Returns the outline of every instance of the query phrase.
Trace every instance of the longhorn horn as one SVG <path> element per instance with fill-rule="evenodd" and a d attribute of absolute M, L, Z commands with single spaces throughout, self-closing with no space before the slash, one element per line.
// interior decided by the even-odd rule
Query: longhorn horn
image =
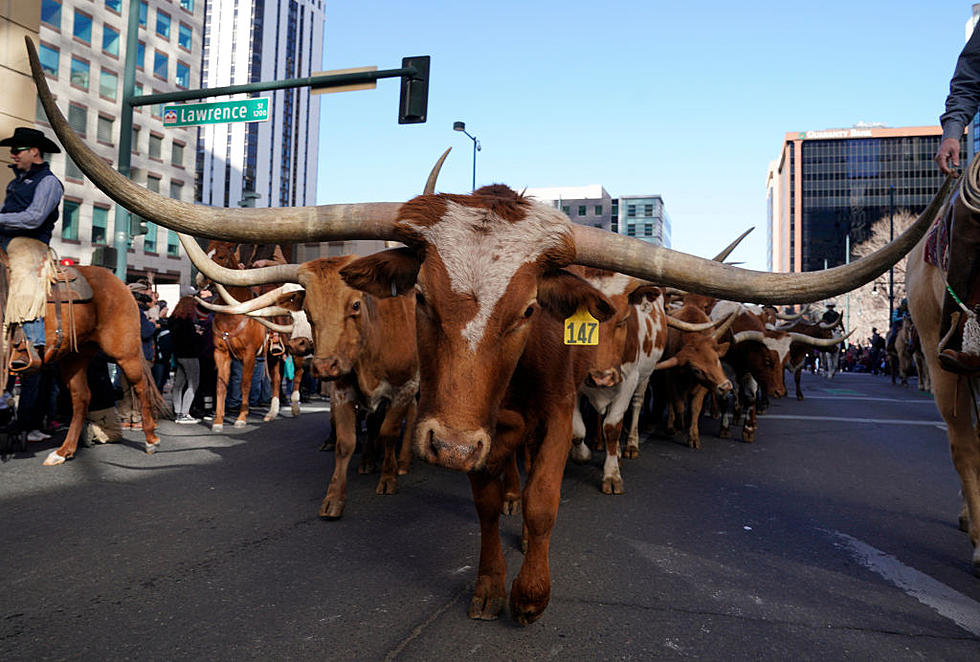
<path fill-rule="evenodd" d="M 713 258 L 713 261 L 724 262 L 730 254 L 748 234 L 754 230 L 754 225 L 744 232 Z"/>
<path fill-rule="evenodd" d="M 312 242 L 349 239 L 412 240 L 395 226 L 401 203 L 368 203 L 311 207 L 227 209 L 195 205 L 163 197 L 127 179 L 94 154 L 72 130 L 52 98 L 32 40 L 25 36 L 32 73 L 47 119 L 70 156 L 96 186 L 125 208 L 166 228 L 199 236 L 251 243 Z M 917 221 L 897 239 L 875 253 L 845 265 L 818 272 L 788 273 L 768 273 L 745 270 L 667 249 L 637 239 L 569 222 L 568 229 L 576 245 L 576 264 L 621 272 L 627 275 L 720 298 L 760 303 L 809 302 L 829 298 L 850 290 L 884 272 L 908 252 L 924 235 L 951 190 L 954 176 L 950 175 Z"/>
<path fill-rule="evenodd" d="M 214 281 L 220 295 L 228 301 L 228 306 L 202 302 L 210 310 L 227 314 L 252 314 L 260 310 L 273 306 L 287 312 L 276 314 L 289 314 L 288 310 L 274 305 L 282 295 L 297 291 L 297 286 L 292 283 L 285 284 L 269 292 L 262 294 L 257 297 L 243 301 L 236 301 L 218 281 Z"/>
<path fill-rule="evenodd" d="M 837 336 L 827 339 L 817 338 L 804 334 L 796 332 L 788 332 L 792 342 L 800 343 L 818 347 L 831 347 L 844 341 L 854 333 L 856 329 L 852 329 L 850 332 L 843 336 Z"/>
<path fill-rule="evenodd" d="M 733 343 L 736 344 L 749 341 L 754 341 L 764 343 L 766 335 L 762 332 L 757 330 L 748 330 L 735 333 L 733 337 Z"/>
<path fill-rule="evenodd" d="M 423 193 L 425 195 L 431 195 L 435 194 L 435 187 L 437 179 L 442 167 L 452 148 L 450 147 L 445 150 L 445 151 L 437 161 L 431 171 L 427 180 Z"/>
<path fill-rule="evenodd" d="M 821 322 L 818 324 L 819 328 L 824 329 L 831 329 L 836 327 L 841 324 L 839 320 L 834 322 Z"/>
<path fill-rule="evenodd" d="M 54 102 L 38 59 L 36 47 L 29 36 L 25 36 L 29 59 L 38 94 L 52 128 L 72 159 L 93 183 L 115 201 L 132 212 L 167 228 L 197 236 L 247 243 L 280 243 L 356 239 L 401 240 L 393 226 L 401 203 L 370 203 L 325 205 L 310 207 L 230 209 L 190 204 L 156 194 L 123 176 L 90 150 L 71 128 Z"/>
<path fill-rule="evenodd" d="M 711 321 L 700 323 L 692 323 L 677 319 L 669 315 L 667 315 L 668 326 L 687 332 L 702 332 L 714 327 L 715 323 Z"/>
<path fill-rule="evenodd" d="M 662 370 L 669 369 L 675 367 L 679 364 L 679 359 L 675 356 L 659 362 L 655 365 L 654 370 Z"/>
<path fill-rule="evenodd" d="M 302 284 L 298 264 L 275 265 L 250 269 L 231 269 L 220 265 L 208 258 L 195 239 L 179 231 L 178 237 L 185 251 L 196 268 L 206 277 L 215 283 L 221 283 L 227 286 L 247 286 L 280 283 L 293 283 Z"/>
<path fill-rule="evenodd" d="M 734 311 L 725 318 L 723 322 L 715 331 L 712 335 L 716 341 L 722 338 L 734 322 L 738 315 L 738 311 Z"/>
<path fill-rule="evenodd" d="M 791 314 L 786 313 L 778 312 L 776 314 L 777 319 L 785 321 L 794 321 L 799 319 L 803 317 L 809 310 L 809 306 L 805 306 L 799 313 Z"/>
<path fill-rule="evenodd" d="M 291 334 L 294 328 L 292 324 L 286 325 L 282 325 L 271 321 L 263 317 L 254 317 L 253 319 L 272 331 L 275 332 L 285 334 Z"/>
<path fill-rule="evenodd" d="M 883 273 L 906 254 L 922 237 L 938 214 L 952 188 L 955 177 L 949 174 L 928 206 L 905 232 L 883 248 L 865 257 L 845 265 L 821 271 L 796 273 L 771 273 L 746 270 L 678 252 L 623 235 L 617 235 L 589 226 L 573 224 L 571 228 L 576 247 L 576 263 L 585 266 L 616 271 L 666 286 L 685 288 L 722 299 L 737 300 L 764 304 L 805 303 L 833 297 L 851 290 Z"/>

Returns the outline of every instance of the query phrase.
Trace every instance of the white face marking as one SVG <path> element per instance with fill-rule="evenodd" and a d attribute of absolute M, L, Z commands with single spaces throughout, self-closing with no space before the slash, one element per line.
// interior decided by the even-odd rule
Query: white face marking
<path fill-rule="evenodd" d="M 492 214 L 487 209 L 470 207 L 447 201 L 447 210 L 442 219 L 428 227 L 405 223 L 409 227 L 414 228 L 440 256 L 448 273 L 452 290 L 457 293 L 472 295 L 480 306 L 476 314 L 462 330 L 462 335 L 474 352 L 485 334 L 487 324 L 495 306 L 502 297 L 516 272 L 522 265 L 534 262 L 546 251 L 561 244 L 570 230 L 570 222 L 562 213 L 540 203 L 532 203 L 527 209 L 527 217 L 515 224 Z"/>
<path fill-rule="evenodd" d="M 584 278 L 588 283 L 608 297 L 625 294 L 626 288 L 633 279 L 629 276 L 619 273 L 615 273 L 609 276 Z"/>
<path fill-rule="evenodd" d="M 776 351 L 781 365 L 785 365 L 785 360 L 789 353 L 791 342 L 791 338 L 787 336 L 783 338 L 771 338 L 767 336 L 765 339 L 764 345 L 771 350 Z"/>
<path fill-rule="evenodd" d="M 291 314 L 293 321 L 293 330 L 290 336 L 295 339 L 302 338 L 312 339 L 312 329 L 305 312 L 303 311 L 292 311 Z"/>

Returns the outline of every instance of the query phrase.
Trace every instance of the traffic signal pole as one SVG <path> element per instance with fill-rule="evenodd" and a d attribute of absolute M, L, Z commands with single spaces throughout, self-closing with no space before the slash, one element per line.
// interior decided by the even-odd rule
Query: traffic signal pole
<path fill-rule="evenodd" d="M 399 102 L 399 124 L 421 123 L 426 121 L 430 56 L 403 57 L 401 69 L 394 69 L 328 74 L 277 81 L 268 81 L 206 89 L 186 90 L 157 94 L 135 96 L 136 53 L 138 38 L 140 0 L 130 0 L 124 69 L 122 104 L 120 115 L 119 155 L 117 168 L 122 175 L 130 178 L 131 168 L 133 109 L 137 106 L 302 87 L 309 87 L 313 90 L 328 90 L 332 88 L 375 82 L 379 79 L 400 77 L 402 81 Z M 116 249 L 116 275 L 125 283 L 127 270 L 127 254 L 130 235 L 129 221 L 130 212 L 117 203 L 115 219 L 114 245 Z"/>

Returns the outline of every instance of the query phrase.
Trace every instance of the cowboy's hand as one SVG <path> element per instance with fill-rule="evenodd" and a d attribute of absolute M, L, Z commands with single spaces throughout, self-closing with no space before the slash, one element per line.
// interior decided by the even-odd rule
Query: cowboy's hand
<path fill-rule="evenodd" d="M 959 151 L 960 153 L 959 140 L 951 137 L 942 141 L 934 158 L 940 169 L 943 174 L 951 174 L 954 168 L 958 168 L 960 164 Z"/>

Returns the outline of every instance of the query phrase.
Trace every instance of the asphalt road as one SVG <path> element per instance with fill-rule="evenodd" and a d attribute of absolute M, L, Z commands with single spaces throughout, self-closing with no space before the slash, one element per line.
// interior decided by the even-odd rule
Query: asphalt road
<path fill-rule="evenodd" d="M 551 550 L 552 600 L 542 619 L 528 627 L 516 626 L 506 614 L 496 622 L 470 622 L 465 613 L 476 574 L 479 533 L 467 479 L 417 462 L 395 496 L 375 496 L 376 475 L 350 475 L 348 504 L 341 521 L 325 522 L 315 516 L 333 465 L 333 454 L 316 451 L 329 423 L 324 403 L 313 403 L 302 416 L 213 435 L 204 427 L 162 423 L 163 449 L 152 457 L 143 453 L 139 434 L 127 433 L 127 443 L 81 450 L 75 459 L 55 469 L 40 466 L 54 443 L 40 443 L 0 464 L 0 660 L 82 659 L 205 660 L 644 660 L 654 658 L 724 660 L 979 660 L 980 656 L 980 580 L 971 573 L 969 540 L 957 527 L 958 484 L 938 414 L 928 397 L 868 375 L 843 375 L 832 381 L 805 377 L 806 401 L 777 400 L 761 422 L 755 444 L 714 438 L 716 422 L 704 419 L 703 450 L 689 450 L 681 440 L 647 438 L 638 460 L 624 461 L 625 495 L 612 497 L 599 492 L 601 465 L 568 466 Z M 519 517 L 504 520 L 505 551 L 511 580 L 521 564 Z"/>

